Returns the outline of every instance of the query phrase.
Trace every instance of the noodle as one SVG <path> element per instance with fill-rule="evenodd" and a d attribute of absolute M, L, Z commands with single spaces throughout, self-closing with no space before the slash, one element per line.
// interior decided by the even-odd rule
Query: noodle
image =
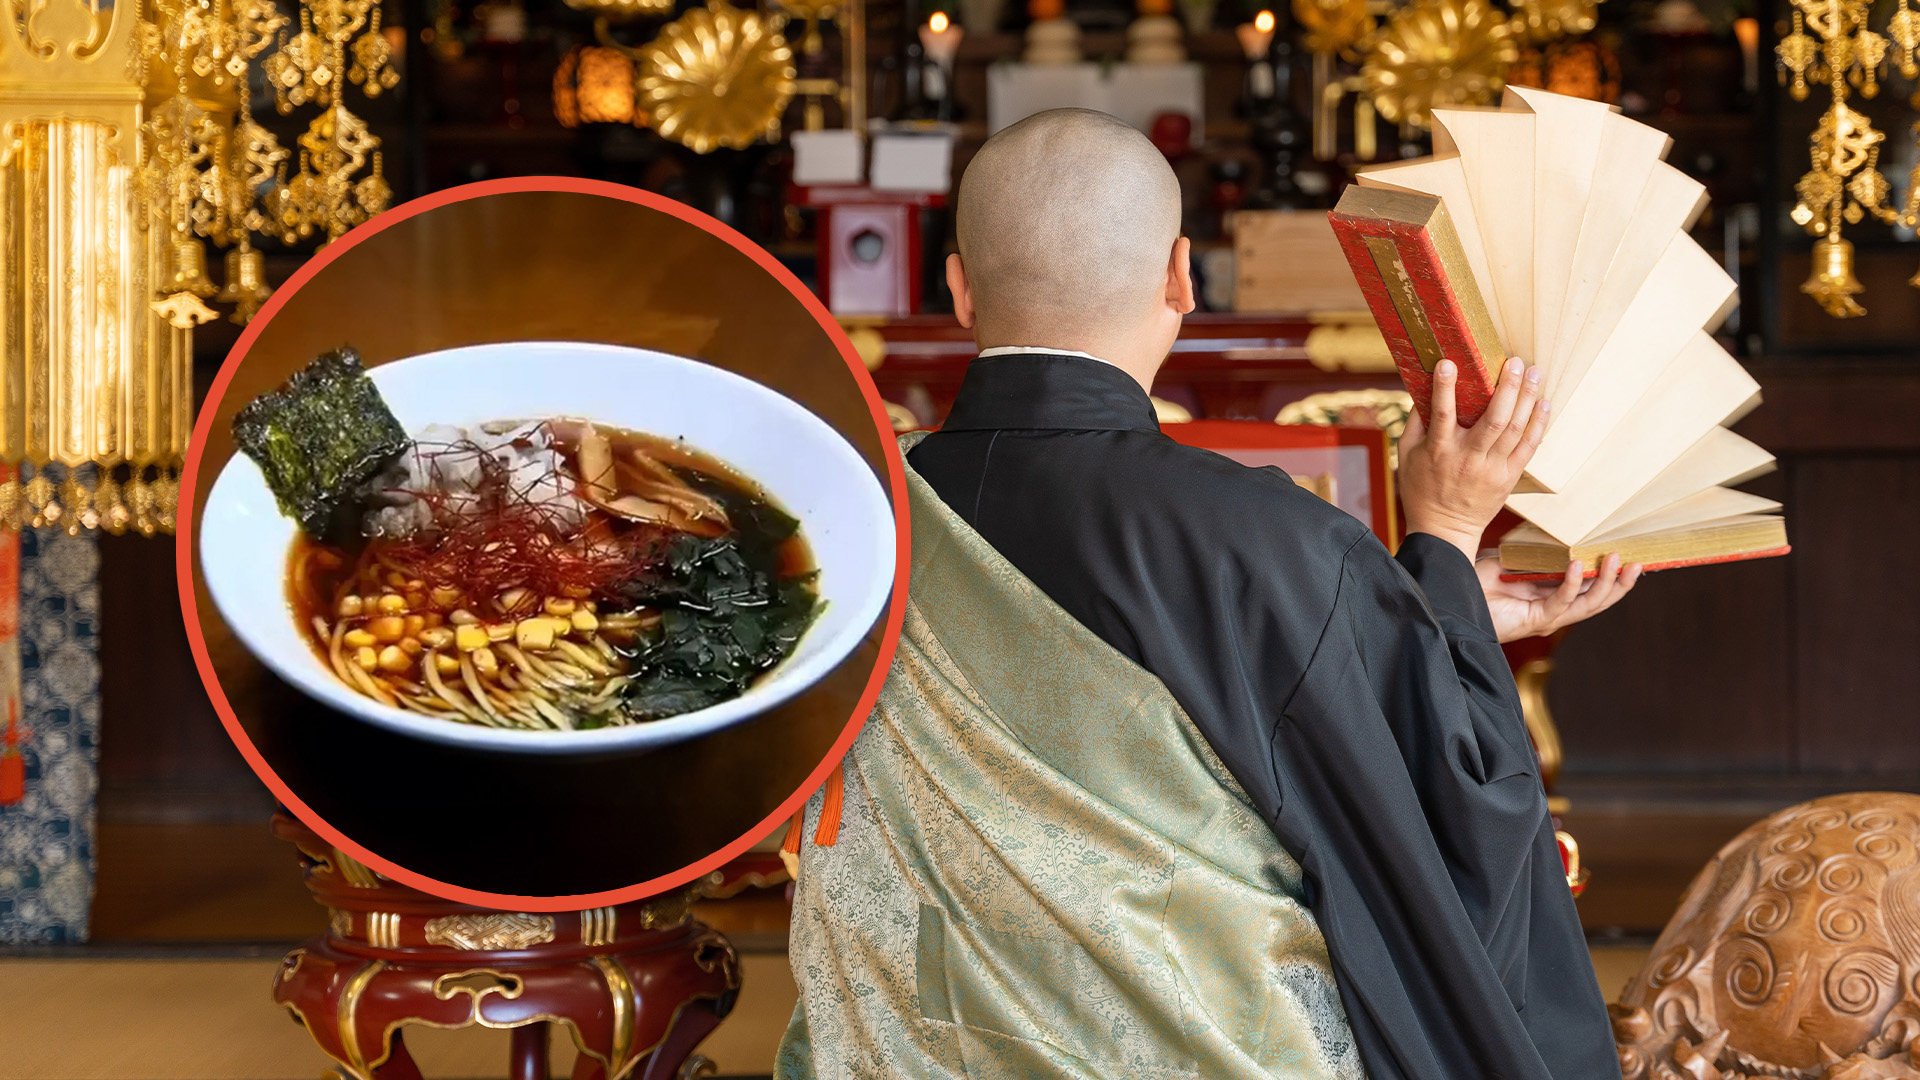
<path fill-rule="evenodd" d="M 303 535 L 288 556 L 287 596 L 322 662 L 343 684 L 380 703 L 437 719 L 505 728 L 568 730 L 639 723 L 739 693 L 747 679 L 779 662 L 796 634 L 789 634 L 772 655 L 732 644 L 727 618 L 754 618 L 762 624 L 739 641 L 768 641 L 764 585 L 771 575 L 805 581 L 811 563 L 791 521 L 724 466 L 676 442 L 574 421 L 515 424 L 517 443 L 419 442 L 408 459 L 437 470 L 435 453 L 467 454 L 423 487 L 378 487 L 383 524 L 340 548 Z M 662 712 L 657 661 L 667 607 L 693 613 L 701 633 L 721 634 L 717 647 L 740 674 L 727 695 L 666 680 L 665 701 L 687 701 Z M 582 439 L 611 445 L 615 467 L 583 502 L 570 471 Z M 729 577 L 718 587 L 699 577 L 736 573 L 743 553 L 764 569 L 760 585 Z M 554 467 L 529 472 L 520 446 L 544 447 L 542 430 L 550 434 Z M 696 536 L 705 544 L 667 561 L 674 542 Z M 646 710 L 628 711 L 634 692 L 651 693 Z M 785 532 L 768 531 L 765 522 L 787 521 Z"/>

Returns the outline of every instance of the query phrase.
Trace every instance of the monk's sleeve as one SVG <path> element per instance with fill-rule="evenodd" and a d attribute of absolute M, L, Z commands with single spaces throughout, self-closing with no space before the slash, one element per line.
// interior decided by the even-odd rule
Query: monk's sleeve
<path fill-rule="evenodd" d="M 1335 608 L 1274 733 L 1274 762 L 1282 798 L 1278 830 L 1294 847 L 1316 891 L 1312 901 L 1338 972 L 1347 1009 L 1372 1079 L 1466 1077 L 1517 1080 L 1619 1077 L 1604 1009 L 1561 867 L 1520 706 L 1470 560 L 1431 536 L 1410 536 L 1396 562 L 1369 534 L 1346 551 Z"/>

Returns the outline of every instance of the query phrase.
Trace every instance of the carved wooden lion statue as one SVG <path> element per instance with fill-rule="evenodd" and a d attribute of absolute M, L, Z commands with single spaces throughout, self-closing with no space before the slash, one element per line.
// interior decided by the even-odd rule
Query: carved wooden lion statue
<path fill-rule="evenodd" d="M 1748 828 L 1719 852 L 1693 881 L 1643 969 L 1610 1011 L 1626 1080 L 1920 1080 L 1920 796 L 1872 791 L 1823 798 L 1781 811 Z"/>

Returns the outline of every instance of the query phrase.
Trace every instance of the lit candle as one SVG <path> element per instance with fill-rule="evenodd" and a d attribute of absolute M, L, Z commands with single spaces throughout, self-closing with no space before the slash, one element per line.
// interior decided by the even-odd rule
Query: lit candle
<path fill-rule="evenodd" d="M 1252 22 L 1240 24 L 1236 29 L 1236 35 L 1248 61 L 1265 60 L 1274 35 L 1276 22 L 1272 10 L 1260 10 Z"/>
<path fill-rule="evenodd" d="M 928 85 L 928 96 L 935 99 L 945 99 L 947 95 L 947 82 L 951 72 L 955 56 L 963 38 L 963 29 L 943 11 L 935 11 L 917 33 L 925 54 L 935 65 L 930 84 L 937 79 L 937 85 Z"/>
<path fill-rule="evenodd" d="M 1235 33 L 1249 63 L 1249 94 L 1256 99 L 1271 98 L 1275 91 L 1274 73 L 1268 57 L 1275 31 L 1276 21 L 1272 10 L 1260 10 L 1252 22 L 1239 24 L 1236 28 Z"/>

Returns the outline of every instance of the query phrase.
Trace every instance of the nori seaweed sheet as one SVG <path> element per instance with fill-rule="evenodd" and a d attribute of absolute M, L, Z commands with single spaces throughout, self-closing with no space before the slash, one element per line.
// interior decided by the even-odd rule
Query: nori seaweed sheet
<path fill-rule="evenodd" d="M 362 486 L 408 446 L 410 440 L 367 375 L 355 349 L 342 348 L 321 355 L 280 388 L 251 402 L 234 418 L 233 431 L 237 444 L 260 468 L 283 513 L 296 520 L 309 535 L 325 538 L 344 525 L 356 508 Z"/>

